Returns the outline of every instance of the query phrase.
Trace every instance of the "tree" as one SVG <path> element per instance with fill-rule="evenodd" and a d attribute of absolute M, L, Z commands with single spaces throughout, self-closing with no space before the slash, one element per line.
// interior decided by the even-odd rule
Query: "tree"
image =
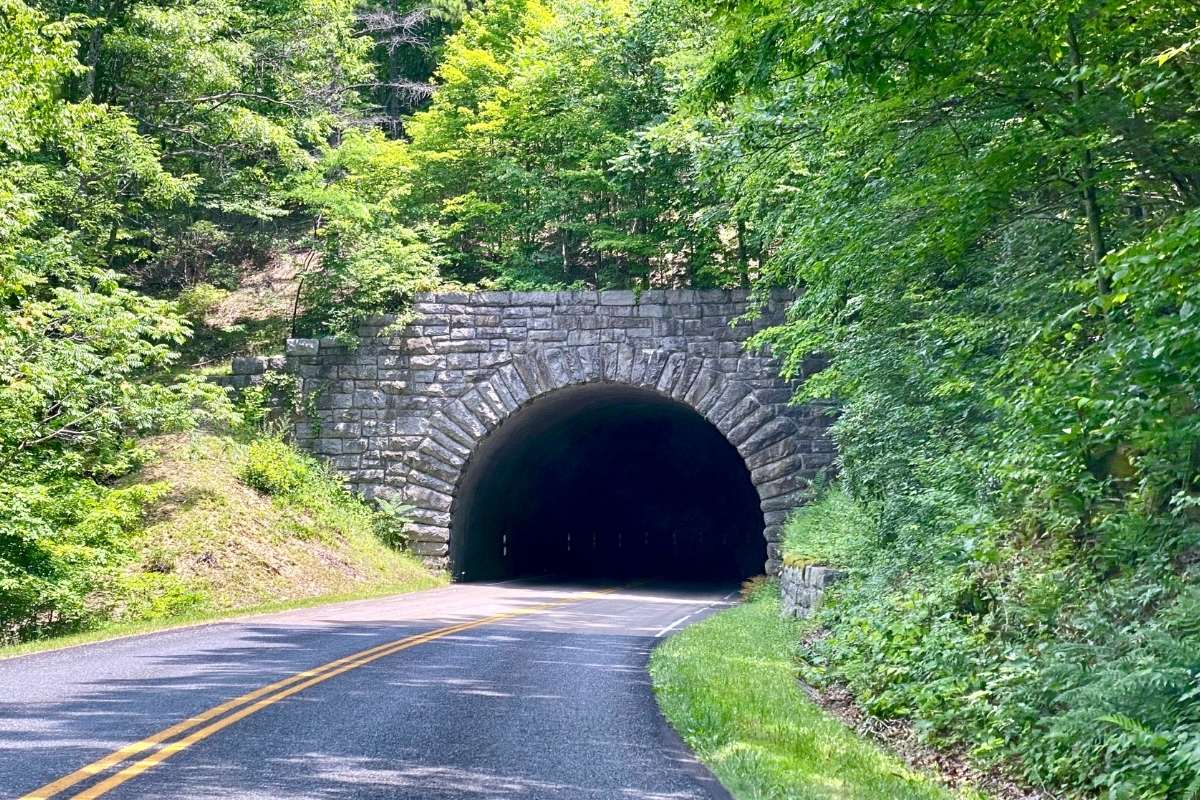
<path fill-rule="evenodd" d="M 1198 668 L 1194 630 L 1174 622 L 1195 610 L 1195 574 L 1178 567 L 1200 543 L 1193 505 L 1200 492 L 1200 418 L 1193 313 L 1200 276 L 1196 259 L 1199 66 L 1191 54 L 1200 20 L 1195 4 L 1176 2 L 985 3 L 957 0 L 926 6 L 879 0 L 823 0 L 801 6 L 771 1 L 722 4 L 719 38 L 668 131 L 723 191 L 763 260 L 759 292 L 781 284 L 801 290 L 788 323 L 761 336 L 794 370 L 818 355 L 831 365 L 804 385 L 800 396 L 835 398 L 841 479 L 872 524 L 853 587 L 830 621 L 832 633 L 815 655 L 879 715 L 913 716 L 930 737 L 967 744 L 984 757 L 1010 760 L 1033 784 L 1133 798 L 1185 796 L 1196 787 L 1197 708 L 1188 687 Z"/>
<path fill-rule="evenodd" d="M 126 287 L 111 266 L 132 223 L 152 211 L 190 198 L 190 185 L 163 170 L 156 146 L 120 111 L 85 100 L 70 103 L 61 99 L 62 84 L 86 70 L 74 57 L 74 23 L 54 23 L 19 0 L 3 0 L 5 25 L 0 30 L 0 198 L 0 463 L 4 474 L 0 493 L 0 639 L 76 623 L 91 613 L 87 600 L 111 568 L 113 549 L 143 503 L 156 494 L 152 489 L 109 490 L 98 482 L 126 470 L 133 457 L 136 434 L 193 422 L 195 402 L 215 401 L 218 392 L 191 379 L 173 383 L 154 380 L 171 362 L 188 329 L 170 302 L 151 299 Z"/>
<path fill-rule="evenodd" d="M 491 279 L 513 286 L 588 284 L 602 287 L 725 283 L 737 281 L 737 268 L 716 227 L 701 215 L 703 186 L 693 185 L 690 161 L 682 153 L 658 146 L 652 129 L 666 118 L 670 96 L 664 59 L 682 38 L 695 33 L 689 22 L 701 19 L 681 5 L 632 7 L 619 3 L 561 3 L 551 7 L 529 1 L 490 4 L 469 16 L 447 43 L 436 78 L 437 92 L 429 109 L 415 115 L 408 126 L 417 170 L 412 201 L 413 216 L 441 225 L 452 248 L 451 273 L 465 280 Z"/>

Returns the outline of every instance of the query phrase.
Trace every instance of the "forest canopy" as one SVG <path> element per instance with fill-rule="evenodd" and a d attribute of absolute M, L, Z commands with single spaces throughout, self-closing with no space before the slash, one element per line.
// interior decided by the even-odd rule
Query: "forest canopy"
<path fill-rule="evenodd" d="M 843 561 L 853 574 L 825 616 L 829 634 L 807 654 L 819 680 L 841 681 L 875 715 L 915 719 L 922 735 L 1074 797 L 1181 798 L 1200 794 L 1200 64 L 1200 7 L 1189 0 L 946 1 L 923 5 L 882 0 L 489 0 L 479 3 L 370 0 L 0 2 L 0 611 L 0 624 L 15 638 L 87 616 L 88 571 L 134 521 L 139 498 L 113 484 L 137 459 L 138 436 L 228 416 L 230 410 L 190 366 L 204 317 L 189 310 L 207 290 L 231 290 L 288 254 L 302 265 L 282 328 L 302 335 L 351 334 L 364 314 L 401 311 L 415 292 L 451 285 L 490 288 L 748 287 L 759 298 L 781 285 L 798 291 L 788 322 L 758 337 L 791 368 L 818 354 L 830 364 L 796 395 L 837 401 L 838 481 L 793 521 L 790 556 Z"/>

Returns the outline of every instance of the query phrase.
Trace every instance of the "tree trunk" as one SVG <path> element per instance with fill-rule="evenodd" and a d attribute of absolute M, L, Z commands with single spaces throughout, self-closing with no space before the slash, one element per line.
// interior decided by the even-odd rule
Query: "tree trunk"
<path fill-rule="evenodd" d="M 745 242 L 745 222 L 739 219 L 736 224 L 737 250 L 739 265 L 739 274 L 741 287 L 745 289 L 750 289 L 749 258 Z"/>
<path fill-rule="evenodd" d="M 1108 294 L 1108 280 L 1101 268 L 1101 263 L 1107 252 L 1095 182 L 1094 156 L 1090 148 L 1085 147 L 1081 153 L 1080 174 L 1082 189 L 1082 201 L 1087 223 L 1091 260 L 1097 275 L 1097 287 L 1101 294 Z M 1068 24 L 1067 34 L 1072 66 L 1078 70 L 1084 65 L 1073 18 Z M 1073 94 L 1076 107 L 1081 106 L 1084 95 L 1084 87 L 1081 79 L 1076 79 L 1073 86 Z"/>

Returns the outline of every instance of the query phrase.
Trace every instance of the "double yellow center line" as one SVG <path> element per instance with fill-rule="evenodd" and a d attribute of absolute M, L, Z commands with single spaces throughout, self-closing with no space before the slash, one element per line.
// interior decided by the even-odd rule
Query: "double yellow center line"
<path fill-rule="evenodd" d="M 467 630 L 520 616 L 542 612 L 564 605 L 596 598 L 614 592 L 614 588 L 578 594 L 561 600 L 524 607 L 414 635 L 370 648 L 295 674 L 232 699 L 122 748 L 23 796 L 22 800 L 45 800 L 127 762 L 133 761 L 103 780 L 73 795 L 74 798 L 97 798 L 198 742 L 258 711 L 330 678 L 406 649 Z M 137 754 L 152 751 L 136 761 Z"/>

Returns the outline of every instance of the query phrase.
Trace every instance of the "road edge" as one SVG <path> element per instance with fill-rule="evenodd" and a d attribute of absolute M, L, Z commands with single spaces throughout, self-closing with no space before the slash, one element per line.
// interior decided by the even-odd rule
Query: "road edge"
<path fill-rule="evenodd" d="M 447 590 L 455 584 L 447 583 L 418 589 L 347 595 L 343 593 L 307 598 L 280 607 L 272 604 L 244 609 L 233 610 L 230 614 L 195 620 L 172 622 L 166 619 L 161 626 L 154 625 L 148 629 L 125 632 L 115 632 L 108 637 L 97 631 L 97 638 L 84 641 L 56 644 L 54 639 L 24 643 L 35 648 L 21 652 L 6 653 L 0 650 L 0 663 L 22 658 L 63 652 L 90 646 L 148 637 L 170 633 L 273 617 L 297 611 L 321 607 L 347 606 L 398 597 L 404 597 Z M 59 638 L 67 638 L 78 634 L 69 634 Z"/>

